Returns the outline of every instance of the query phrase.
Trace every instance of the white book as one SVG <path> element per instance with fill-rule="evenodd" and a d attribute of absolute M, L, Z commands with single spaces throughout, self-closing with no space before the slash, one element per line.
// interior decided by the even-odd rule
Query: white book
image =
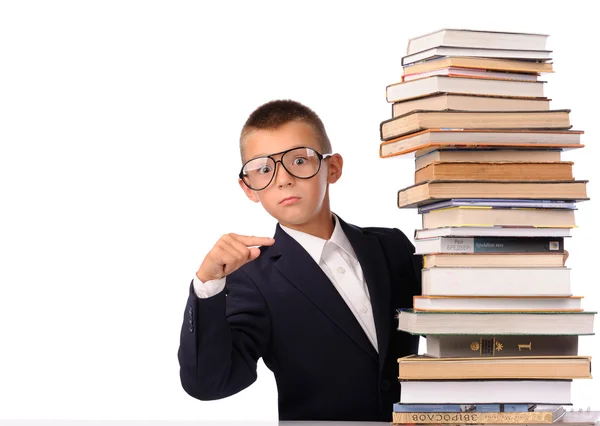
<path fill-rule="evenodd" d="M 493 296 L 468 296 L 415 296 L 413 306 L 415 311 L 444 311 L 455 312 L 464 311 L 471 312 L 475 311 L 484 312 L 520 312 L 561 311 L 565 312 L 569 311 L 573 312 L 582 311 L 581 304 L 583 296 L 557 297 L 545 297 L 515 296 L 511 297 Z"/>
<path fill-rule="evenodd" d="M 471 227 L 465 226 L 463 227 L 445 227 L 430 229 L 419 229 L 415 231 L 415 240 L 420 240 L 447 237 L 474 237 L 478 236 L 485 237 L 571 237 L 571 228 L 528 228 L 506 227 Z"/>
<path fill-rule="evenodd" d="M 437 267 L 422 269 L 422 295 L 449 296 L 571 296 L 570 268 L 563 267 L 541 268 L 448 268 Z"/>
<path fill-rule="evenodd" d="M 485 381 L 463 380 L 433 381 L 401 381 L 400 403 L 409 404 L 515 404 L 519 403 L 528 404 L 554 404 L 558 405 L 571 404 L 571 380 L 499 380 Z"/>
<path fill-rule="evenodd" d="M 586 311 L 582 312 L 515 313 L 488 313 L 472 312 L 466 313 L 444 312 L 415 312 L 411 310 L 400 311 L 398 318 L 398 330 L 418 335 L 459 335 L 463 334 L 476 335 L 583 335 L 594 334 L 593 327 L 595 312 Z"/>
<path fill-rule="evenodd" d="M 411 54 L 439 46 L 446 46 L 476 48 L 509 49 L 532 50 L 545 50 L 548 37 L 546 34 L 490 31 L 464 29 L 440 29 L 440 30 L 415 37 L 409 39 L 406 54 Z"/>
<path fill-rule="evenodd" d="M 443 92 L 448 93 L 456 93 L 476 95 L 502 96 L 523 97 L 529 98 L 544 97 L 544 81 L 532 81 L 500 80 L 476 78 L 444 76 L 432 76 L 415 80 L 391 84 L 386 87 L 386 98 L 389 103 L 403 101 L 405 100 Z"/>
<path fill-rule="evenodd" d="M 415 63 L 421 61 L 435 58 L 448 56 L 461 57 L 474 57 L 497 58 L 516 59 L 538 61 L 547 61 L 551 60 L 551 50 L 532 50 L 510 49 L 499 49 L 475 48 L 448 46 L 439 46 L 413 53 L 402 57 L 401 62 L 403 66 Z"/>

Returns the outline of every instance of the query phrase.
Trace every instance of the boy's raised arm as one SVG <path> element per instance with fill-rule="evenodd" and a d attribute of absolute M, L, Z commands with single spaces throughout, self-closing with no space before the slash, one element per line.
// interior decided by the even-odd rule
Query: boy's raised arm
<path fill-rule="evenodd" d="M 270 333 L 270 319 L 268 310 L 262 296 L 249 276 L 239 269 L 244 264 L 257 258 L 261 251 L 255 245 L 271 245 L 275 241 L 271 238 L 250 237 L 234 234 L 225 234 L 215 245 L 205 258 L 196 275 L 197 279 L 203 282 L 218 280 L 226 277 L 226 290 L 204 299 L 197 296 L 192 280 L 181 332 L 178 354 L 181 383 L 186 392 L 197 399 L 206 400 L 220 399 L 234 394 L 246 388 L 256 380 L 256 362 L 266 350 Z"/>

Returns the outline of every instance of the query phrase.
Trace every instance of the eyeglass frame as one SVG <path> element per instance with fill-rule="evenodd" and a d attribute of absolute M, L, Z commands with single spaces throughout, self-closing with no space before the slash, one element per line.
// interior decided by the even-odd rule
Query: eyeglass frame
<path fill-rule="evenodd" d="M 286 172 L 295 178 L 300 179 L 310 179 L 317 175 L 321 168 L 322 160 L 329 158 L 334 154 L 328 153 L 322 154 L 313 148 L 306 146 L 300 146 L 268 155 L 255 157 L 245 162 L 242 166 L 238 176 L 248 188 L 254 191 L 261 191 L 267 188 L 272 182 L 277 172 L 277 163 L 281 163 L 282 167 L 286 170 Z M 287 169 L 282 161 L 285 154 L 291 151 L 302 148 L 309 149 L 314 152 L 319 160 L 319 164 L 317 170 L 312 176 L 306 177 L 299 177 L 295 175 Z M 244 179 L 243 169 L 250 162 L 260 158 L 270 158 L 274 163 L 274 169 L 270 180 L 262 189 L 253 189 Z M 272 157 L 281 154 L 281 158 L 278 160 Z"/>

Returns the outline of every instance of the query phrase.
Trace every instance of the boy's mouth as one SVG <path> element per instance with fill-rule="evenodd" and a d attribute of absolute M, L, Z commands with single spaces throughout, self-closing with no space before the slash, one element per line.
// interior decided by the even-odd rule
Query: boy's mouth
<path fill-rule="evenodd" d="M 291 196 L 289 197 L 287 197 L 282 200 L 281 200 L 279 204 L 284 205 L 288 205 L 293 204 L 300 200 L 300 198 L 299 197 Z"/>

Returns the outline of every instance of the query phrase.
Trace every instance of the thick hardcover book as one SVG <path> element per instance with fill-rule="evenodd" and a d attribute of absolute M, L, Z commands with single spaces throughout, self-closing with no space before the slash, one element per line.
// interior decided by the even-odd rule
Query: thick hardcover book
<path fill-rule="evenodd" d="M 411 310 L 400 310 L 398 317 L 398 330 L 417 335 L 502 335 L 590 335 L 595 333 L 593 328 L 595 312 L 590 311 L 580 312 L 504 313 L 491 313 L 415 312 Z M 513 403 L 518 401 L 507 401 Z"/>
<path fill-rule="evenodd" d="M 574 179 L 572 170 L 573 162 L 451 162 L 440 162 L 430 164 L 415 172 L 414 179 L 415 184 L 432 180 L 450 180 L 454 181 L 469 180 L 532 181 L 562 181 Z"/>
<path fill-rule="evenodd" d="M 438 181 L 430 181 L 407 187 L 398 191 L 398 208 L 405 208 L 417 207 L 439 201 L 456 198 L 510 198 L 555 200 L 572 200 L 577 201 L 588 200 L 586 188 L 587 180 L 567 181 L 555 181 L 525 182 L 480 180 L 456 181 L 436 180 Z"/>
<path fill-rule="evenodd" d="M 580 148 L 584 146 L 580 143 L 583 132 L 576 130 L 568 130 L 564 131 L 556 130 L 551 131 L 537 130 L 475 130 L 453 129 L 430 129 L 381 142 L 379 153 L 381 158 L 385 158 L 400 155 L 411 154 L 418 157 L 438 149 L 491 148 L 516 149 L 568 149 Z"/>
<path fill-rule="evenodd" d="M 439 111 L 433 110 L 415 110 L 400 116 L 385 120 L 380 123 L 380 140 L 385 141 L 427 129 L 450 128 L 475 129 L 502 129 L 513 130 L 517 129 L 568 130 L 571 126 L 569 116 L 570 110 L 565 109 L 561 110 L 521 111 L 468 111 L 446 110 Z"/>
<path fill-rule="evenodd" d="M 578 356 L 578 336 L 541 336 L 537 335 L 523 336 L 513 336 L 507 335 L 489 336 L 467 335 L 465 336 L 428 336 L 426 340 L 426 354 L 431 357 L 444 358 L 479 358 L 503 356 L 503 357 L 518 356 Z"/>
<path fill-rule="evenodd" d="M 591 378 L 591 357 L 580 356 L 568 357 L 535 357 L 527 356 L 484 358 L 438 358 L 412 355 L 398 359 L 400 380 L 471 380 L 518 379 L 529 380 L 540 379 L 565 380 L 585 378 Z"/>

